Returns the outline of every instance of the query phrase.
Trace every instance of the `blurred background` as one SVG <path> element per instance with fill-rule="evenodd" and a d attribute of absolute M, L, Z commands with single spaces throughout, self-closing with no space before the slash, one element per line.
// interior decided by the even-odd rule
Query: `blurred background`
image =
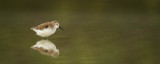
<path fill-rule="evenodd" d="M 1 34 L 0 41 L 0 64 L 59 64 L 160 64 L 159 60 L 160 56 L 160 29 L 159 31 L 160 25 L 160 0 L 0 0 L 0 36 Z M 43 39 L 30 29 L 32 27 L 40 24 L 44 22 L 48 22 L 56 19 L 65 30 L 63 31 L 59 29 L 57 31 L 54 35 L 50 36 L 49 39 L 51 41 L 55 44 L 60 51 L 59 57 L 54 58 L 40 54 L 38 51 L 35 51 L 30 48 L 33 45 L 38 41 Z"/>

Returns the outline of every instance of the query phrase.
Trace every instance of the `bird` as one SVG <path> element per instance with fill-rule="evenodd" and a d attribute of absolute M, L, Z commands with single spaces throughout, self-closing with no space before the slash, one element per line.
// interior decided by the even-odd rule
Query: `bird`
<path fill-rule="evenodd" d="M 31 29 L 36 32 L 37 35 L 43 37 L 48 37 L 55 33 L 57 28 L 60 28 L 61 30 L 65 30 L 60 26 L 58 21 L 54 20 L 55 21 L 47 22 L 43 23 L 35 27 L 32 27 Z"/>

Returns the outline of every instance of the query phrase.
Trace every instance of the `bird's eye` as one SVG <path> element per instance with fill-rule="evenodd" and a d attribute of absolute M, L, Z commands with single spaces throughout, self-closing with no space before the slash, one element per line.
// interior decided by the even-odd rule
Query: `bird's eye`
<path fill-rule="evenodd" d="M 60 26 L 58 25 L 60 24 L 56 23 L 57 26 Z"/>
<path fill-rule="evenodd" d="M 45 28 L 48 28 L 48 25 L 46 25 Z"/>

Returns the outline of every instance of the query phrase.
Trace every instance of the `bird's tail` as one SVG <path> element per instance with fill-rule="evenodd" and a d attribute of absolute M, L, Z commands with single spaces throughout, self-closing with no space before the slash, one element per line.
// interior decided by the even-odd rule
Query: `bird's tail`
<path fill-rule="evenodd" d="M 35 27 L 30 28 L 35 31 Z"/>

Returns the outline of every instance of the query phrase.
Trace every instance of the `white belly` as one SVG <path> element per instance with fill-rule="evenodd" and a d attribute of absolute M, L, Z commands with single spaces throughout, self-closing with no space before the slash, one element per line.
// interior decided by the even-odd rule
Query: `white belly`
<path fill-rule="evenodd" d="M 36 34 L 42 37 L 47 37 L 55 33 L 56 29 L 57 28 L 50 29 L 52 28 L 48 28 L 48 29 L 39 30 L 35 30 Z"/>

